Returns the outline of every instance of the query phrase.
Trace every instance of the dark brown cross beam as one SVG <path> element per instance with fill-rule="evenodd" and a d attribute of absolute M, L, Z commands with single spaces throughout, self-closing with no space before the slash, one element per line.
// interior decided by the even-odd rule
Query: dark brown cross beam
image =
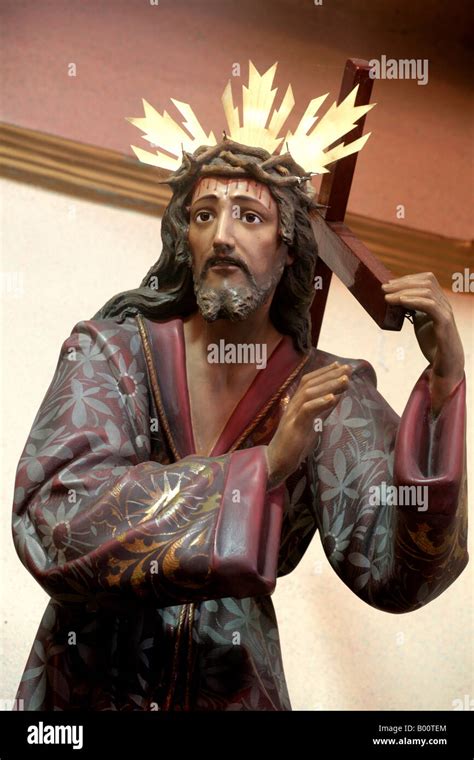
<path fill-rule="evenodd" d="M 332 165 L 330 173 L 323 175 L 318 202 L 328 207 L 324 210 L 312 212 L 312 225 L 319 252 L 315 273 L 315 277 L 321 277 L 322 289 L 316 289 L 311 311 L 313 345 L 317 345 L 326 304 L 332 273 L 337 275 L 364 308 L 383 330 L 400 330 L 404 320 L 405 311 L 402 307 L 386 305 L 381 285 L 392 277 L 392 273 L 381 263 L 344 223 L 345 215 L 358 154 L 356 153 L 339 160 Z M 355 105 L 365 105 L 370 102 L 373 80 L 369 77 L 369 62 L 359 59 L 347 59 L 338 100 L 338 104 L 359 84 Z M 333 145 L 341 143 L 348 144 L 362 136 L 365 119 L 364 115 L 357 123 L 354 129 Z"/>

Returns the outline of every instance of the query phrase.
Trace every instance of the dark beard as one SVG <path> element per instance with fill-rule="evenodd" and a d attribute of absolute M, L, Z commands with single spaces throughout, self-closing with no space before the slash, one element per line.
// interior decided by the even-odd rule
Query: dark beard
<path fill-rule="evenodd" d="M 274 273 L 264 285 L 260 286 L 256 283 L 254 276 L 248 271 L 247 276 L 250 284 L 236 287 L 216 288 L 207 286 L 200 279 L 197 283 L 193 272 L 194 290 L 198 306 L 202 316 L 206 321 L 211 322 L 221 319 L 227 319 L 234 322 L 245 320 L 261 306 L 265 303 L 279 281 L 284 267 L 283 265 Z"/>

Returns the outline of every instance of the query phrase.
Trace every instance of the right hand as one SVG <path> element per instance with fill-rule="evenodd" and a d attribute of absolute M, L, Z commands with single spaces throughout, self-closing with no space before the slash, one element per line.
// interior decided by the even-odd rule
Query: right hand
<path fill-rule="evenodd" d="M 304 375 L 294 395 L 289 402 L 266 452 L 269 476 L 269 490 L 278 486 L 295 471 L 313 448 L 319 432 L 315 430 L 314 419 L 332 411 L 340 400 L 340 395 L 347 389 L 352 371 L 352 366 L 334 363 Z"/>

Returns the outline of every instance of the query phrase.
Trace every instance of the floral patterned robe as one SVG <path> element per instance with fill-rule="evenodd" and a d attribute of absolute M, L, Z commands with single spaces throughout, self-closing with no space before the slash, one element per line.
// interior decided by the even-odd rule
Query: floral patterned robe
<path fill-rule="evenodd" d="M 466 564 L 466 489 L 464 459 L 465 381 L 455 389 L 435 420 L 431 414 L 427 369 L 416 384 L 401 421 L 376 390 L 376 375 L 368 362 L 349 360 L 354 368 L 350 387 L 326 421 L 314 451 L 284 485 L 268 493 L 264 450 L 303 374 L 338 358 L 313 348 L 306 356 L 296 352 L 289 337 L 283 338 L 231 416 L 210 457 L 195 456 L 187 384 L 182 320 L 155 322 L 140 318 L 80 322 L 63 345 L 56 372 L 35 420 L 18 467 L 14 502 L 13 535 L 20 559 L 51 597 L 40 626 L 17 694 L 27 710 L 291 710 L 281 659 L 277 624 L 271 599 L 277 578 L 295 569 L 317 529 L 332 567 L 353 592 L 374 607 L 396 613 L 413 610 L 435 598 L 455 580 Z M 371 506 L 370 487 L 379 484 L 428 485 L 429 509 L 421 513 L 415 507 Z"/>

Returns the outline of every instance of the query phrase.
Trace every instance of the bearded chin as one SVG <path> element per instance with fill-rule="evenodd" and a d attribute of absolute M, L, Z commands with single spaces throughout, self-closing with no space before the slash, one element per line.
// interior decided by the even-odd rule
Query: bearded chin
<path fill-rule="evenodd" d="M 200 312 L 206 321 L 211 322 L 221 319 L 227 319 L 231 321 L 240 321 L 244 320 L 261 305 L 262 301 L 255 294 L 246 289 L 235 288 L 221 289 L 201 287 L 196 292 L 196 298 Z"/>
<path fill-rule="evenodd" d="M 216 288 L 207 286 L 201 282 L 193 284 L 198 306 L 202 316 L 208 323 L 221 319 L 227 319 L 234 322 L 245 320 L 266 302 L 281 276 L 281 271 L 274 274 L 264 286 L 259 286 L 254 282 L 246 286 Z"/>

